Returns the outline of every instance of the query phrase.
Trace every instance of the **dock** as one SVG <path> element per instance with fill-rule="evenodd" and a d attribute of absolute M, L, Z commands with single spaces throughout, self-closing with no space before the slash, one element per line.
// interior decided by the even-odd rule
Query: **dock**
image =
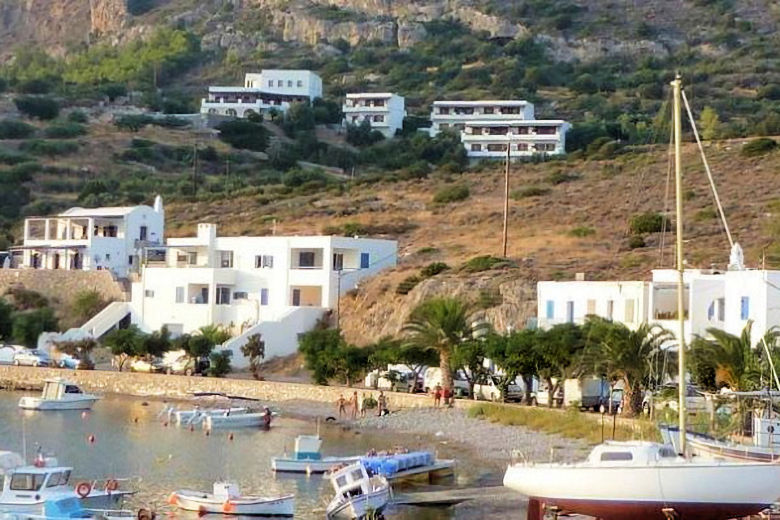
<path fill-rule="evenodd" d="M 394 483 L 410 481 L 433 483 L 439 480 L 448 478 L 454 476 L 455 460 L 437 460 L 434 464 L 425 466 L 420 466 L 397 472 L 387 477 L 390 482 Z"/>
<path fill-rule="evenodd" d="M 502 486 L 491 486 L 489 487 L 465 488 L 441 490 L 437 491 L 420 492 L 396 494 L 391 503 L 401 505 L 426 506 L 450 506 L 474 499 L 504 496 L 509 496 L 513 494 L 511 490 Z"/>

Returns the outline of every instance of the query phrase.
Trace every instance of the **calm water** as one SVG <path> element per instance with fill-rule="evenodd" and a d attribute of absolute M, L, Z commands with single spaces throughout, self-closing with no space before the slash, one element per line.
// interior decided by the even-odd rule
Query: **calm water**
<path fill-rule="evenodd" d="M 160 511 L 168 511 L 165 500 L 172 491 L 183 488 L 209 490 L 214 480 L 224 478 L 236 480 L 246 494 L 279 495 L 292 493 L 296 495 L 296 519 L 324 519 L 324 509 L 332 495 L 329 482 L 319 476 L 274 475 L 270 469 L 270 458 L 292 448 L 295 435 L 314 432 L 314 424 L 294 419 L 278 418 L 269 432 L 246 429 L 235 431 L 233 440 L 228 440 L 228 432 L 217 432 L 208 437 L 197 427 L 194 432 L 164 425 L 156 418 L 163 403 L 152 401 L 145 407 L 140 399 L 111 396 L 99 401 L 92 411 L 85 414 L 79 411 L 45 412 L 22 411 L 16 406 L 23 393 L 0 392 L 0 450 L 22 451 L 25 437 L 29 460 L 38 445 L 58 458 L 60 463 L 74 467 L 73 484 L 81 478 L 120 477 L 137 477 L 138 494 L 128 506 L 135 508 L 145 506 Z M 371 447 L 379 448 L 403 443 L 412 448 L 431 448 L 430 441 L 419 441 L 412 437 L 346 432 L 336 426 L 322 428 L 323 451 L 329 454 L 350 454 L 366 452 Z M 443 520 L 451 517 L 447 510 L 403 507 L 388 509 L 386 517 L 402 520 Z M 458 485 L 477 485 L 491 474 L 477 464 L 460 464 L 458 471 Z M 449 451 L 445 446 L 439 455 L 450 457 L 458 455 Z M 177 516 L 195 519 L 197 515 L 177 512 Z M 94 443 L 87 441 L 94 434 Z"/>

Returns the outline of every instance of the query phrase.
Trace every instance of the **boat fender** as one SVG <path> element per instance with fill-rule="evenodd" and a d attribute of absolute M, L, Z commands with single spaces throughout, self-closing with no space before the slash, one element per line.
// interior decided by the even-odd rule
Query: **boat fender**
<path fill-rule="evenodd" d="M 118 481 L 113 479 L 109 479 L 106 483 L 106 488 L 105 486 L 106 491 L 111 492 L 116 491 L 119 487 L 119 483 Z"/>
<path fill-rule="evenodd" d="M 773 425 L 769 425 L 767 428 L 767 432 L 770 433 L 774 433 L 774 429 Z"/>
<path fill-rule="evenodd" d="M 156 513 L 145 508 L 142 508 L 138 510 L 137 515 L 137 520 L 154 520 L 156 517 Z"/>
<path fill-rule="evenodd" d="M 170 505 L 177 505 L 178 499 L 178 497 L 176 493 L 171 493 L 171 494 L 168 498 L 167 503 Z"/>
<path fill-rule="evenodd" d="M 231 513 L 235 511 L 235 504 L 233 504 L 230 500 L 226 500 L 223 505 L 223 512 L 226 513 Z"/>
<path fill-rule="evenodd" d="M 86 498 L 90 494 L 92 487 L 90 483 L 86 482 L 81 482 L 76 486 L 75 490 L 77 495 L 82 498 Z"/>

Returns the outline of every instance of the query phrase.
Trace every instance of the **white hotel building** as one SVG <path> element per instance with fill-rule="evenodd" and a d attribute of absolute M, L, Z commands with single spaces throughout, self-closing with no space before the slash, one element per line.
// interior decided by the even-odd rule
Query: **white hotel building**
<path fill-rule="evenodd" d="M 12 266 L 25 269 L 109 270 L 118 277 L 126 277 L 131 270 L 138 268 L 144 246 L 163 244 L 164 234 L 164 213 L 162 200 L 158 195 L 153 207 L 143 205 L 131 207 L 73 208 L 52 217 L 32 217 L 25 219 L 23 245 L 11 248 Z"/>
<path fill-rule="evenodd" d="M 507 145 L 510 145 L 510 156 L 514 158 L 532 156 L 537 154 L 558 155 L 565 153 L 565 135 L 569 128 L 569 124 L 561 120 L 535 120 L 533 104 L 522 100 L 490 100 L 486 101 L 435 101 L 432 108 L 430 133 L 433 137 L 443 130 L 453 130 L 458 131 L 469 158 L 505 158 L 507 153 Z"/>
<path fill-rule="evenodd" d="M 544 281 L 537 284 L 538 326 L 544 329 L 563 323 L 583 323 L 589 314 L 624 323 L 632 329 L 643 323 L 659 324 L 679 338 L 679 327 L 677 319 L 677 271 L 672 269 L 652 270 L 652 281 Z M 695 336 L 706 337 L 708 328 L 717 328 L 738 336 L 749 320 L 753 322 L 752 337 L 754 344 L 771 328 L 780 325 L 780 271 L 770 270 L 746 269 L 741 260 L 741 252 L 736 244 L 728 270 L 713 270 L 691 269 L 685 271 L 684 282 L 685 341 L 689 343 Z"/>
<path fill-rule="evenodd" d="M 245 75 L 244 86 L 210 86 L 207 98 L 201 100 L 201 113 L 244 118 L 253 113 L 260 114 L 275 109 L 284 113 L 293 102 L 310 102 L 322 95 L 322 79 L 316 74 L 307 70 L 264 69 L 261 73 L 249 73 Z"/>
<path fill-rule="evenodd" d="M 403 97 L 392 93 L 351 93 L 346 95 L 342 110 L 344 114 L 343 125 L 359 125 L 365 120 L 369 121 L 373 130 L 378 130 L 387 138 L 393 137 L 403 126 L 403 121 L 406 115 L 405 106 L 405 101 Z"/>

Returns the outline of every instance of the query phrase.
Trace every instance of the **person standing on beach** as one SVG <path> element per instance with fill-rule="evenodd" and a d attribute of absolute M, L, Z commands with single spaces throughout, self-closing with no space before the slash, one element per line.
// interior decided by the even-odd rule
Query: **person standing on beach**
<path fill-rule="evenodd" d="M 451 406 L 449 405 L 452 393 L 449 387 L 444 387 L 442 393 L 444 404 L 447 407 Z"/>
<path fill-rule="evenodd" d="M 434 407 L 438 408 L 441 404 L 442 390 L 441 386 L 437 384 L 435 388 L 433 393 L 434 399 Z"/>
<path fill-rule="evenodd" d="M 383 391 L 380 391 L 378 399 L 378 416 L 382 416 L 386 414 L 387 404 L 387 399 L 384 394 Z"/>
<path fill-rule="evenodd" d="M 366 416 L 366 403 L 367 397 L 365 392 L 364 391 L 361 395 L 359 403 L 359 407 L 360 417 L 363 418 Z"/>
<path fill-rule="evenodd" d="M 343 395 L 342 393 L 338 398 L 337 402 L 339 419 L 342 419 L 345 415 L 346 417 L 346 400 Z"/>
<path fill-rule="evenodd" d="M 359 400 L 357 391 L 354 391 L 352 397 L 350 398 L 351 412 L 351 416 L 352 420 L 356 420 L 358 412 Z"/>

